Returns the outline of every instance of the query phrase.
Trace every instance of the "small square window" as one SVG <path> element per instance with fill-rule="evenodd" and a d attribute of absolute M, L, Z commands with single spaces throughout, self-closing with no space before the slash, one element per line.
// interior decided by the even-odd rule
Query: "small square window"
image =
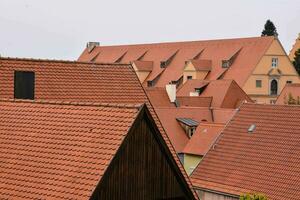
<path fill-rule="evenodd" d="M 292 84 L 292 82 L 293 81 L 289 80 L 285 82 L 288 84 Z"/>
<path fill-rule="evenodd" d="M 256 80 L 256 86 L 257 88 L 261 88 L 262 86 L 262 80 Z"/>
<path fill-rule="evenodd" d="M 278 65 L 278 58 L 272 58 L 272 68 L 276 68 Z"/>
<path fill-rule="evenodd" d="M 24 71 L 15 71 L 14 76 L 14 98 L 19 99 L 29 99 L 33 100 L 34 98 L 35 79 L 35 75 L 34 72 Z"/>
<path fill-rule="evenodd" d="M 270 100 L 270 104 L 275 104 L 276 102 L 276 100 Z"/>
<path fill-rule="evenodd" d="M 187 80 L 190 80 L 194 78 L 191 76 L 187 76 Z"/>

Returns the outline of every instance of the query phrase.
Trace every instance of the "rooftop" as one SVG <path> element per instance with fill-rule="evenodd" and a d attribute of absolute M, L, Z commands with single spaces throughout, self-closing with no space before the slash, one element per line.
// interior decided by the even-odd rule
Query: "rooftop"
<path fill-rule="evenodd" d="M 37 199 L 42 197 L 54 199 L 88 199 L 101 179 L 108 166 L 127 133 L 138 113 L 141 105 L 84 104 L 63 102 L 27 101 L 14 101 L 0 99 L 0 116 L 1 120 L 0 129 L 0 149 L 1 165 L 0 178 L 1 176 L 0 193 L 2 198 L 27 199 Z"/>
<path fill-rule="evenodd" d="M 269 105 L 246 103 L 241 106 L 239 110 L 223 131 L 217 140 L 192 174 L 191 179 L 194 187 L 205 190 L 231 194 L 239 196 L 240 194 L 248 192 L 257 192 L 265 194 L 268 198 L 273 200 L 288 199 L 298 199 L 300 192 L 298 189 L 300 185 L 298 180 L 300 179 L 299 167 L 300 161 L 298 156 L 300 152 L 299 144 L 300 140 L 300 106 L 273 105 Z M 248 129 L 253 123 L 256 127 L 253 132 L 248 133 Z"/>
<path fill-rule="evenodd" d="M 157 77 L 156 87 L 163 87 L 170 82 L 179 80 L 183 73 L 184 66 L 186 61 L 196 59 L 212 60 L 212 68 L 208 80 L 216 80 L 226 71 L 224 78 L 227 79 L 234 79 L 239 85 L 243 85 L 261 57 L 269 47 L 275 38 L 273 37 L 254 37 L 252 38 L 243 38 L 216 40 L 199 41 L 177 42 L 150 44 L 124 45 L 114 46 L 96 46 L 92 52 L 89 52 L 86 48 L 79 58 L 79 60 L 86 61 L 90 61 L 98 54 L 99 54 L 96 59 L 93 60 L 96 62 L 115 62 L 128 63 L 135 60 L 144 61 L 153 61 L 153 69 L 143 84 L 146 86 L 147 81 L 156 79 Z M 238 52 L 239 52 L 230 69 L 222 69 L 222 60 L 230 60 Z M 161 68 L 161 62 L 165 62 L 168 64 L 165 67 Z M 241 69 L 240 65 L 243 66 L 243 73 L 240 73 Z"/>

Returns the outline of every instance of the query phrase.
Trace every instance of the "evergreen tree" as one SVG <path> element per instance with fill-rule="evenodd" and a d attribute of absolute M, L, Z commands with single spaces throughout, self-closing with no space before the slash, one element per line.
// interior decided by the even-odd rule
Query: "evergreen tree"
<path fill-rule="evenodd" d="M 271 20 L 267 20 L 264 26 L 264 30 L 262 32 L 261 36 L 278 36 L 278 34 L 275 26 Z"/>
<path fill-rule="evenodd" d="M 300 49 L 297 49 L 299 50 L 295 51 L 293 64 L 299 75 L 300 73 Z"/>

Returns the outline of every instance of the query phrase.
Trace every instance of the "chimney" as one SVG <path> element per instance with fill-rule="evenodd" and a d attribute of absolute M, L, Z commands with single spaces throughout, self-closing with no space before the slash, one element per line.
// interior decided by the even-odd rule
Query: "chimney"
<path fill-rule="evenodd" d="M 176 99 L 176 84 L 167 84 L 166 87 L 166 91 L 170 100 L 170 102 L 174 103 Z"/>
<path fill-rule="evenodd" d="M 101 45 L 100 44 L 99 42 L 88 42 L 87 44 L 87 48 L 89 53 L 93 51 L 92 50 L 96 47 Z"/>

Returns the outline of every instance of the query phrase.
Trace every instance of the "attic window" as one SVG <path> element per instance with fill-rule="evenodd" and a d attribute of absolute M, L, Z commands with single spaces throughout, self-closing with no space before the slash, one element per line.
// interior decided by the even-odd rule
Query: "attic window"
<path fill-rule="evenodd" d="M 34 98 L 34 90 L 35 76 L 34 72 L 24 71 L 15 71 L 14 76 L 14 98 L 19 99 L 29 99 L 33 100 Z"/>
<path fill-rule="evenodd" d="M 248 129 L 248 133 L 253 133 L 256 128 L 256 125 L 255 124 L 251 124 L 249 128 Z"/>
<path fill-rule="evenodd" d="M 229 68 L 230 66 L 231 65 L 230 60 L 222 60 L 222 68 Z"/>
<path fill-rule="evenodd" d="M 196 129 L 199 124 L 198 122 L 190 118 L 176 118 L 177 120 L 177 122 L 178 120 L 185 131 L 189 138 L 191 138 L 195 132 Z"/>
<path fill-rule="evenodd" d="M 154 86 L 153 81 L 147 81 L 147 86 L 149 87 L 153 87 Z"/>

